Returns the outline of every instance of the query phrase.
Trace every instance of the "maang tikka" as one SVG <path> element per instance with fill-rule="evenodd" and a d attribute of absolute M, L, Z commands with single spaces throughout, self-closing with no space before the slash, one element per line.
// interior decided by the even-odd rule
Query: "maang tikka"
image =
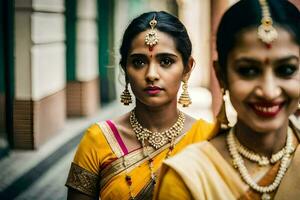
<path fill-rule="evenodd" d="M 269 47 L 271 47 L 271 42 L 272 42 L 277 39 L 278 35 L 277 31 L 273 26 L 273 20 L 272 20 L 267 0 L 259 0 L 260 5 L 262 10 L 262 15 L 261 24 L 258 28 L 257 32 L 258 36 L 259 39 L 263 42 Z"/>
<path fill-rule="evenodd" d="M 157 44 L 159 39 L 156 30 L 155 32 L 155 27 L 157 24 L 157 20 L 156 22 L 155 16 L 149 23 L 149 24 L 151 28 L 151 30 L 146 34 L 145 39 L 145 43 L 150 49 Z"/>

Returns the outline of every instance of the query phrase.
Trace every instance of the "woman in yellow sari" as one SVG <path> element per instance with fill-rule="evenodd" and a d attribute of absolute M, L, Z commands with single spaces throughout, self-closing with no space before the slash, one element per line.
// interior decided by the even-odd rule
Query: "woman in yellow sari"
<path fill-rule="evenodd" d="M 217 33 L 218 66 L 216 66 L 219 80 L 224 89 L 228 90 L 232 104 L 237 112 L 237 121 L 234 127 L 224 130 L 210 141 L 204 141 L 190 146 L 180 153 L 169 159 L 163 164 L 155 198 L 161 200 L 186 200 L 190 199 L 205 200 L 256 200 L 260 199 L 265 200 L 295 200 L 300 198 L 300 144 L 299 121 L 289 119 L 296 112 L 300 99 L 300 11 L 288 1 L 282 0 L 240 0 L 227 11 L 222 18 Z"/>
<path fill-rule="evenodd" d="M 214 126 L 201 120 L 195 122 L 193 118 L 177 109 L 177 93 L 183 80 L 183 92 L 179 99 L 180 104 L 187 106 L 191 103 L 187 89 L 187 83 L 194 61 L 191 55 L 192 46 L 184 25 L 175 17 L 165 12 L 150 12 L 143 14 L 132 21 L 125 31 L 122 44 L 120 49 L 121 57 L 120 63 L 125 73 L 126 81 L 126 86 L 120 101 L 126 105 L 132 102 L 131 96 L 127 87 L 129 83 L 135 96 L 136 106 L 132 111 L 118 118 L 94 124 L 86 132 L 80 143 L 70 170 L 66 185 L 68 186 L 68 199 L 97 199 L 108 200 L 151 199 L 154 186 L 156 182 L 156 175 L 164 159 L 175 154 L 189 144 L 206 139 L 214 133 Z"/>

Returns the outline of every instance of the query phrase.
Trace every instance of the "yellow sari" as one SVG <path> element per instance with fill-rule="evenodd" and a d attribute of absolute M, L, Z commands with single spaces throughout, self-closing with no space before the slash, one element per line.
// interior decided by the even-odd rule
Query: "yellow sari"
<path fill-rule="evenodd" d="M 131 152 L 127 152 L 125 147 L 117 133 L 117 130 L 111 121 L 107 121 L 92 125 L 86 132 L 80 143 L 78 148 L 70 170 L 66 185 L 85 194 L 95 197 L 99 196 L 103 200 L 126 200 L 130 199 L 130 190 L 135 199 L 151 199 L 153 191 L 154 183 L 151 181 L 148 160 L 144 155 L 142 149 L 137 149 Z M 175 142 L 175 146 L 172 152 L 172 156 L 177 153 L 190 144 L 210 138 L 217 132 L 217 126 L 208 123 L 202 120 L 198 120 L 189 131 L 177 138 Z M 169 150 L 169 144 L 156 150 L 148 146 L 148 151 L 153 159 L 153 171 L 157 173 Z M 126 175 L 130 175 L 132 179 L 131 190 L 126 181 Z M 123 166 L 126 162 L 126 168 Z"/>
<path fill-rule="evenodd" d="M 209 141 L 204 141 L 190 146 L 179 154 L 165 161 L 162 167 L 159 181 L 155 192 L 154 199 L 163 200 L 217 200 L 251 200 L 260 199 L 261 195 L 257 194 L 245 184 L 236 170 L 227 162 L 213 145 Z M 299 168 L 300 164 L 300 147 L 299 143 L 300 139 L 300 135 L 294 128 L 298 141 L 295 143 L 298 144 L 293 157 L 292 162 L 276 192 L 272 194 L 272 199 L 277 200 L 283 200 L 287 199 L 291 200 L 300 198 L 300 172 Z M 268 184 L 273 180 L 277 173 L 279 166 L 275 166 L 258 182 L 261 183 L 265 182 Z M 270 181 L 270 173 L 272 177 Z"/>

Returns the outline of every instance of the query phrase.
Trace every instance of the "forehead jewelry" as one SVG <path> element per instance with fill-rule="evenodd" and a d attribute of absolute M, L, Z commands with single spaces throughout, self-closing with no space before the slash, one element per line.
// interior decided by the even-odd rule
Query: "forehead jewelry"
<path fill-rule="evenodd" d="M 268 48 L 271 48 L 271 43 L 278 38 L 278 34 L 276 30 L 273 26 L 273 21 L 270 14 L 270 10 L 268 5 L 267 0 L 259 0 L 260 5 L 262 10 L 262 15 L 261 24 L 258 28 L 258 32 L 257 33 L 260 40 L 265 43 Z"/>
<path fill-rule="evenodd" d="M 152 51 L 153 47 L 157 44 L 159 39 L 156 31 L 155 30 L 155 26 L 157 25 L 157 21 L 155 20 L 155 16 L 149 23 L 149 24 L 151 28 L 151 29 L 146 35 L 145 39 L 145 43 L 148 47 L 149 45 L 149 50 Z"/>

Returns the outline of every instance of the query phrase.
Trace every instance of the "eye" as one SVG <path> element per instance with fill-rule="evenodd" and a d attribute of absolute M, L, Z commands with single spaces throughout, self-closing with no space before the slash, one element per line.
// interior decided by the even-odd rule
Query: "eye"
<path fill-rule="evenodd" d="M 174 60 L 171 58 L 168 57 L 164 57 L 160 59 L 160 65 L 164 67 L 168 67 L 174 63 Z"/>
<path fill-rule="evenodd" d="M 287 78 L 291 76 L 297 72 L 298 68 L 296 65 L 292 64 L 282 64 L 280 65 L 275 69 L 275 73 L 279 76 L 285 78 Z"/>
<path fill-rule="evenodd" d="M 247 78 L 253 78 L 259 75 L 261 71 L 258 67 L 252 66 L 239 66 L 236 68 L 236 72 L 242 77 Z"/>
<path fill-rule="evenodd" d="M 143 60 L 145 59 L 138 58 L 134 58 L 132 61 L 132 65 L 136 68 L 141 68 L 147 63 Z"/>

